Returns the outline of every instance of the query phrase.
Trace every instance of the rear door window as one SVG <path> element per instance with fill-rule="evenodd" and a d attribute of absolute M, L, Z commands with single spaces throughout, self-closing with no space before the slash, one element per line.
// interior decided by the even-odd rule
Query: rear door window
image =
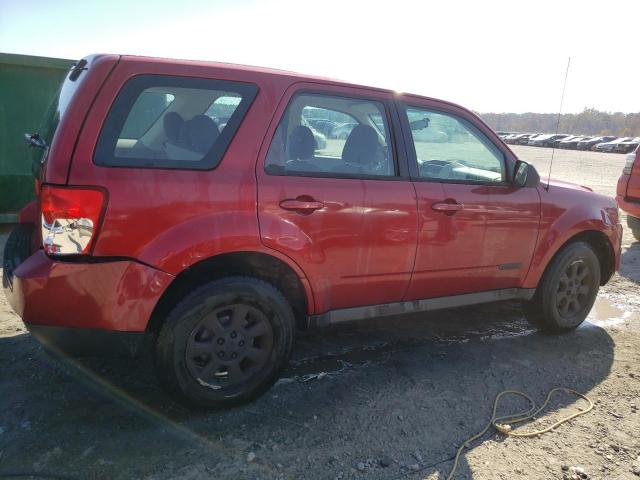
<path fill-rule="evenodd" d="M 109 166 L 190 169 L 212 169 L 219 163 L 257 92 L 257 86 L 245 83 L 193 78 L 152 75 L 141 75 L 128 81 L 119 93 L 108 115 L 99 137 L 94 158 L 95 164 Z"/>
<path fill-rule="evenodd" d="M 388 121 L 384 104 L 375 100 L 310 93 L 303 93 L 294 97 L 289 104 L 278 126 L 266 158 L 265 169 L 268 174 L 277 175 L 290 175 L 370 178 L 396 176 L 396 171 Z"/>

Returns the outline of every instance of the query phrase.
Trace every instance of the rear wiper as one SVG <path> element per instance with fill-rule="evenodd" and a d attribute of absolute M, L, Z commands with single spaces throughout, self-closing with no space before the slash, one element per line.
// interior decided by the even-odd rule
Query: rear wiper
<path fill-rule="evenodd" d="M 25 132 L 24 137 L 29 147 L 34 147 L 44 149 L 48 148 L 47 147 L 46 141 L 37 133 L 30 134 Z"/>
<path fill-rule="evenodd" d="M 71 69 L 71 73 L 69 75 L 69 79 L 70 81 L 74 81 L 78 79 L 82 72 L 88 69 L 87 66 L 88 63 L 86 59 L 83 59 L 78 62 L 73 64 Z"/>

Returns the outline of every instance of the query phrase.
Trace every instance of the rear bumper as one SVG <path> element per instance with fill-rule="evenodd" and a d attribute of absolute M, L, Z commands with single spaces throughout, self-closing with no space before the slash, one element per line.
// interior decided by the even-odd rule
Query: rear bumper
<path fill-rule="evenodd" d="M 640 202 L 632 201 L 625 197 L 621 195 L 616 195 L 616 201 L 619 208 L 629 215 L 634 216 L 632 217 L 640 218 Z"/>
<path fill-rule="evenodd" d="M 54 332 L 54 330 L 42 329 L 37 327 L 55 327 L 67 329 L 85 329 L 115 332 L 144 332 L 154 307 L 162 294 L 174 277 L 149 266 L 128 260 L 83 262 L 75 261 L 54 261 L 40 250 L 15 266 L 3 280 L 5 294 L 11 306 L 33 332 Z M 59 338 L 59 334 L 43 334 L 43 337 Z M 83 333 L 77 336 L 82 339 Z"/>

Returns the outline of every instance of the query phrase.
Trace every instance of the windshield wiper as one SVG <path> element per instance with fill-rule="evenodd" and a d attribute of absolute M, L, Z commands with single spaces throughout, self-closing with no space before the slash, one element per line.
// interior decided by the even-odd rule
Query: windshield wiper
<path fill-rule="evenodd" d="M 24 138 L 28 146 L 37 148 L 46 149 L 47 147 L 46 141 L 37 133 L 29 134 L 31 133 L 25 133 Z"/>

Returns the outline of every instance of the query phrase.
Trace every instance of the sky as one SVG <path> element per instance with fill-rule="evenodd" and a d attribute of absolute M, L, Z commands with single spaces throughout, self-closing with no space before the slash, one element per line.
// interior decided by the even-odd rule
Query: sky
<path fill-rule="evenodd" d="M 588 107 L 606 111 L 640 112 L 640 0 L 539 0 L 535 1 L 461 0 L 386 1 L 314 0 L 223 1 L 209 0 L 0 0 L 0 52 L 78 59 L 90 53 L 114 53 L 229 62 L 285 69 L 449 100 L 480 112 L 558 112 L 568 57 L 571 61 L 562 112 L 577 113 Z"/>

